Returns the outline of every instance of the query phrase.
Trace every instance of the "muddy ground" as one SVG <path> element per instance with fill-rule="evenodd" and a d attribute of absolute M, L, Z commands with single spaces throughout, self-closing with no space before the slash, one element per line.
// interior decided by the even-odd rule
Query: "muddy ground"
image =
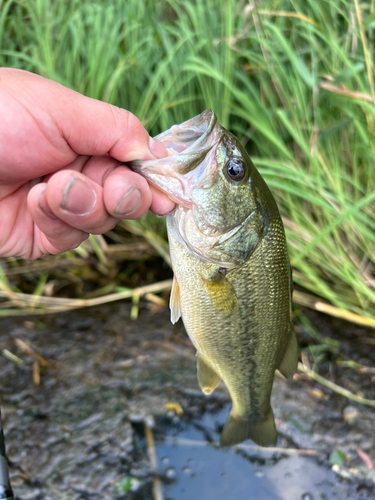
<path fill-rule="evenodd" d="M 98 308 L 36 318 L 6 318 L 0 320 L 0 353 L 4 348 L 19 357 L 24 364 L 18 364 L 0 354 L 0 396 L 12 484 L 17 498 L 24 500 L 116 499 L 153 500 L 153 486 L 160 478 L 164 500 L 204 499 L 243 500 L 255 497 L 259 500 L 293 500 L 364 499 L 375 498 L 375 439 L 374 408 L 351 402 L 299 374 L 289 383 L 276 375 L 272 400 L 279 435 L 276 449 L 261 449 L 249 441 L 242 446 L 221 450 L 216 444 L 230 408 L 230 398 L 222 385 L 208 398 L 201 394 L 196 381 L 195 354 L 181 323 L 171 325 L 168 310 L 150 311 L 144 304 L 136 321 L 130 321 L 130 304 L 121 302 Z M 322 335 L 339 340 L 340 345 L 327 352 L 318 372 L 349 390 L 370 399 L 375 399 L 375 372 L 336 367 L 337 356 L 354 360 L 368 367 L 375 367 L 374 333 L 319 315 L 307 313 Z M 144 430 L 145 417 L 155 439 L 158 464 L 156 471 L 150 464 Z M 16 343 L 16 338 L 26 342 L 50 364 L 49 369 L 40 365 L 40 385 L 36 387 L 38 371 L 33 356 L 26 353 Z M 299 328 L 299 341 L 303 346 L 312 340 Z"/>

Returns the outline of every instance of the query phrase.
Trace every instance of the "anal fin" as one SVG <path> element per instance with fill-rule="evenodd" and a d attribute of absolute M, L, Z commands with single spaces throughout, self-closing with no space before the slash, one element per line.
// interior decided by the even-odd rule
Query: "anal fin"
<path fill-rule="evenodd" d="M 207 395 L 211 394 L 216 387 L 219 383 L 221 379 L 220 378 L 213 369 L 208 366 L 202 359 L 198 354 L 197 363 L 197 372 L 198 382 L 201 389 L 204 394 Z"/>
<path fill-rule="evenodd" d="M 174 324 L 178 321 L 181 316 L 181 308 L 180 291 L 178 282 L 175 276 L 174 275 L 172 286 L 170 298 L 171 321 Z"/>
<path fill-rule="evenodd" d="M 220 446 L 228 446 L 238 444 L 248 439 L 250 439 L 260 446 L 266 446 L 275 445 L 277 440 L 277 436 L 273 412 L 271 408 L 266 417 L 261 421 L 255 422 L 251 418 L 248 420 L 244 418 L 237 417 L 231 414 L 230 415 L 220 437 Z"/>
<path fill-rule="evenodd" d="M 287 346 L 282 360 L 278 368 L 279 370 L 287 379 L 293 376 L 297 369 L 299 350 L 297 341 L 295 333 L 291 325 L 291 332 L 289 342 Z"/>

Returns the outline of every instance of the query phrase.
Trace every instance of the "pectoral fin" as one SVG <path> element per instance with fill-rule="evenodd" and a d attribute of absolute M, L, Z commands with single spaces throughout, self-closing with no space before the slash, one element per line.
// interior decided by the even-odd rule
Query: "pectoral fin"
<path fill-rule="evenodd" d="M 282 360 L 278 369 L 286 378 L 291 378 L 296 371 L 297 370 L 298 358 L 299 351 L 296 337 L 295 332 L 291 329 L 291 334 L 289 342 L 285 351 L 284 356 Z"/>
<path fill-rule="evenodd" d="M 172 286 L 170 298 L 171 321 L 173 324 L 177 322 L 181 316 L 181 310 L 180 291 L 178 282 L 175 276 L 174 275 Z"/>
<path fill-rule="evenodd" d="M 198 382 L 203 393 L 207 395 L 211 394 L 216 387 L 220 381 L 220 377 L 217 375 L 215 371 L 206 364 L 198 354 L 197 363 L 197 372 Z"/>
<path fill-rule="evenodd" d="M 228 315 L 232 314 L 237 311 L 239 306 L 237 298 L 234 289 L 232 285 L 224 275 L 217 274 L 218 276 L 215 275 L 214 279 L 210 280 L 202 278 L 209 296 L 213 308 L 217 310 L 228 314 Z"/>

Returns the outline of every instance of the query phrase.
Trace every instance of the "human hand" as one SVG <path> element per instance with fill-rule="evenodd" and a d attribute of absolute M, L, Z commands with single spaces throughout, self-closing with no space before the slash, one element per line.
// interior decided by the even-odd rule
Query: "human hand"
<path fill-rule="evenodd" d="M 101 234 L 113 228 L 121 218 L 138 219 L 149 209 L 160 215 L 170 212 L 174 206 L 173 202 L 146 182 L 144 178 L 137 174 L 121 163 L 138 159 L 145 160 L 168 156 L 164 146 L 150 138 L 140 121 L 128 111 L 83 96 L 57 83 L 24 71 L 0 67 L 0 256 L 18 256 L 28 259 L 35 259 L 44 254 L 57 254 L 77 246 L 91 234 Z"/>

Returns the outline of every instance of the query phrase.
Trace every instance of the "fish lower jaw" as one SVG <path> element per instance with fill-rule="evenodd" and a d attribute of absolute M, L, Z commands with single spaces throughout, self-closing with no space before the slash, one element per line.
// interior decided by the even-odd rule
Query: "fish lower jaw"
<path fill-rule="evenodd" d="M 184 184 L 179 177 L 172 174 L 160 174 L 148 173 L 141 169 L 133 168 L 134 171 L 142 175 L 152 186 L 172 200 L 178 207 L 182 207 L 189 210 L 193 210 L 193 202 L 189 193 L 189 189 L 185 188 Z"/>
<path fill-rule="evenodd" d="M 189 195 L 184 191 L 186 190 L 182 190 L 182 194 L 177 193 L 169 190 L 164 189 L 157 184 L 151 182 L 158 190 L 162 192 L 169 198 L 177 205 L 176 210 L 181 207 L 184 209 L 191 210 L 193 209 L 194 205 L 193 201 L 191 200 Z"/>

